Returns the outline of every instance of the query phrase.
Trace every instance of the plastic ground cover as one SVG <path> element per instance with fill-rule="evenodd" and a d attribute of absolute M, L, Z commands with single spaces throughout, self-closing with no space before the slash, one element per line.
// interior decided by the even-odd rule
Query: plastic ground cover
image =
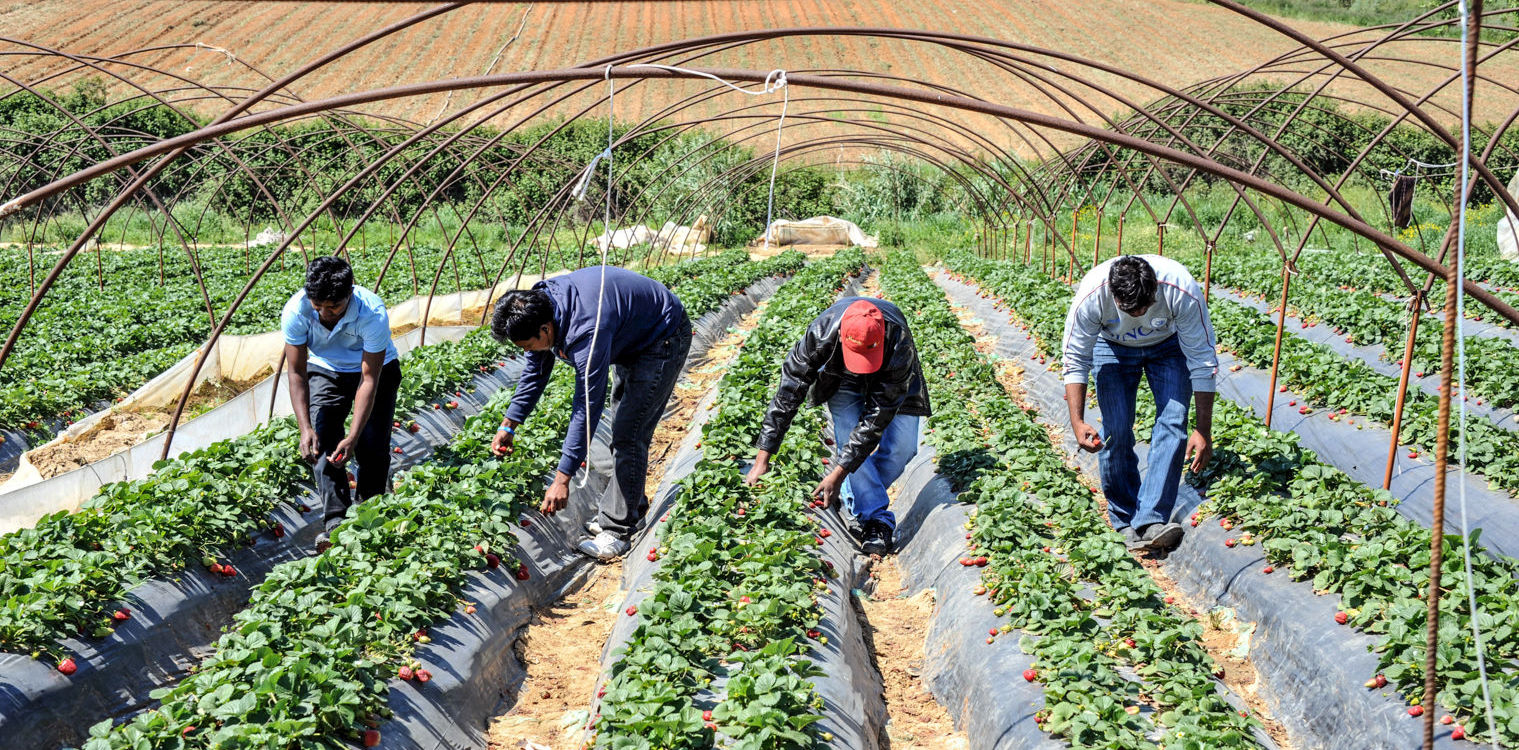
<path fill-rule="evenodd" d="M 614 490 L 607 471 L 611 466 L 610 425 L 615 413 L 609 410 L 595 434 L 587 464 L 594 469 L 585 487 L 575 480 L 567 509 L 548 518 L 535 511 L 523 515 L 531 525 L 517 529 L 518 545 L 510 554 L 528 565 L 530 579 L 521 582 L 509 575 L 476 573 L 460 597 L 475 603 L 475 614 L 459 614 L 428 631 L 433 642 L 417 650 L 416 657 L 434 676 L 426 685 L 392 679 L 388 701 L 394 717 L 380 727 L 383 748 L 460 749 L 485 747 L 487 722 L 500 711 L 500 702 L 520 684 L 526 671 L 512 647 L 526 630 L 534 608 L 547 606 L 583 582 L 594 564 L 574 547 L 584 535 L 583 525 L 594 516 L 601 495 Z M 774 292 L 783 280 L 772 277 L 757 282 L 693 323 L 694 335 L 686 369 L 699 362 L 710 347 L 726 335 L 727 329 Z M 661 502 L 672 476 L 683 476 L 695 461 L 682 462 L 684 453 L 669 464 L 661 490 L 651 499 L 650 520 L 663 514 Z M 630 576 L 636 563 L 647 564 L 639 553 L 641 540 L 635 539 L 624 568 Z M 685 443 L 693 444 L 699 432 L 693 431 Z"/>
<path fill-rule="evenodd" d="M 1296 582 L 1285 576 L 1262 574 L 1263 558 L 1256 547 L 1224 547 L 1224 531 L 1215 523 L 1188 528 L 1181 546 L 1164 560 L 1164 570 L 1191 600 L 1210 607 L 1229 607 L 1239 621 L 1255 625 L 1248 650 L 1261 682 L 1260 693 L 1297 747 L 1355 750 L 1420 747 L 1423 724 L 1408 717 L 1405 702 L 1392 690 L 1367 690 L 1360 684 L 1377 671 L 1378 658 L 1370 650 L 1377 639 L 1331 623 L 1341 598 L 1336 595 L 1316 595 L 1310 581 Z M 1090 476 L 1096 477 L 1096 456 L 1078 450 L 1067 428 L 1062 379 L 1052 364 L 1040 364 L 1033 340 L 989 300 L 978 297 L 975 288 L 940 274 L 936 280 L 952 299 L 980 319 L 997 342 L 997 354 L 1013 359 L 1023 369 L 1028 402 L 1040 411 L 1041 421 L 1061 429 L 1067 455 Z M 1189 485 L 1182 485 L 1173 519 L 1186 519 L 1203 500 Z M 1437 747 L 1460 747 L 1449 738 L 1448 726 L 1437 729 Z M 1142 472 L 1147 464 L 1147 444 L 1138 444 Z M 1089 406 L 1091 418 L 1100 420 L 1100 412 Z"/>
<path fill-rule="evenodd" d="M 280 507 L 275 516 L 287 529 L 282 539 L 261 535 L 253 546 L 226 556 L 240 574 L 229 579 L 192 566 L 174 580 L 155 580 L 136 587 L 124 599 L 133 616 L 102 640 L 71 639 L 62 645 L 71 652 L 79 671 L 67 678 L 47 663 L 19 654 L 0 654 L 0 735 L 6 739 L 2 747 L 50 749 L 83 741 L 90 726 L 99 720 L 128 716 L 151 704 L 149 690 L 177 682 L 213 650 L 222 629 L 246 603 L 250 592 L 276 565 L 308 556 L 320 527 L 321 508 L 307 496 L 312 511 L 303 514 L 290 507 L 301 499 Z M 445 399 L 458 401 L 458 410 L 424 409 L 412 415 L 421 429 L 414 434 L 404 430 L 392 430 L 391 442 L 405 452 L 392 458 L 392 474 L 424 462 L 433 449 L 448 442 L 467 416 L 478 413 L 496 390 L 514 385 L 522 364 L 518 360 L 474 377 L 471 389 Z"/>

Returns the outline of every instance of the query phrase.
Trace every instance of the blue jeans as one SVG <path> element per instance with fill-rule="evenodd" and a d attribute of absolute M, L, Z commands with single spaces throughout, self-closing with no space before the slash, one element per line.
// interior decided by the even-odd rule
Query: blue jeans
<path fill-rule="evenodd" d="M 1092 372 L 1102 419 L 1101 434 L 1103 445 L 1099 457 L 1102 490 L 1106 497 L 1113 528 L 1141 528 L 1149 524 L 1169 522 L 1177 497 L 1188 433 L 1187 426 L 1192 392 L 1188 364 L 1175 336 L 1152 346 L 1133 347 L 1115 344 L 1099 338 L 1094 348 Z M 1138 387 L 1142 375 L 1146 378 L 1155 398 L 1157 414 L 1150 442 L 1148 469 L 1142 480 L 1139 475 L 1133 428 Z"/>
<path fill-rule="evenodd" d="M 840 493 L 844 508 L 860 522 L 878 521 L 895 530 L 895 516 L 889 509 L 888 487 L 900 477 L 906 465 L 918 452 L 919 417 L 898 414 L 885 429 L 878 447 L 856 471 L 847 476 Z M 858 392 L 839 390 L 828 402 L 837 450 L 842 450 L 860 419 L 864 406 L 864 395 Z"/>

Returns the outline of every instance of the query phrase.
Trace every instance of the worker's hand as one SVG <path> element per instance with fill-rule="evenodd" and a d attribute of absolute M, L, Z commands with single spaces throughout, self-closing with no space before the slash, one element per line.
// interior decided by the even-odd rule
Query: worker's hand
<path fill-rule="evenodd" d="M 301 430 L 298 443 L 298 449 L 303 459 L 311 463 L 315 463 L 320 457 L 320 450 L 318 437 L 314 430 L 308 429 Z"/>
<path fill-rule="evenodd" d="M 1199 474 L 1206 468 L 1210 461 L 1213 453 L 1211 438 L 1195 430 L 1191 434 L 1187 445 L 1186 454 L 1190 460 L 1189 469 L 1193 474 Z"/>
<path fill-rule="evenodd" d="M 768 455 L 761 452 L 755 459 L 751 468 L 745 478 L 745 483 L 750 486 L 754 486 L 759 483 L 760 479 L 769 469 L 769 462 Z"/>
<path fill-rule="evenodd" d="M 541 512 L 547 515 L 551 515 L 567 506 L 569 494 L 570 477 L 561 472 L 556 474 L 555 478 L 546 491 L 540 508 Z"/>
<path fill-rule="evenodd" d="M 1072 427 L 1073 432 L 1080 448 L 1088 452 L 1098 452 L 1102 447 L 1102 441 L 1096 428 L 1085 422 L 1075 422 Z"/>
<path fill-rule="evenodd" d="M 846 475 L 841 469 L 835 469 L 822 479 L 810 494 L 821 502 L 822 507 L 827 507 L 838 498 L 840 489 Z"/>
<path fill-rule="evenodd" d="M 507 455 L 513 452 L 514 440 L 514 433 L 498 430 L 495 434 L 491 447 L 493 454 L 497 456 L 502 456 Z"/>
<path fill-rule="evenodd" d="M 337 445 L 328 457 L 329 462 L 339 465 L 345 464 L 352 455 L 354 447 L 357 441 L 357 437 L 351 435 L 342 439 Z"/>

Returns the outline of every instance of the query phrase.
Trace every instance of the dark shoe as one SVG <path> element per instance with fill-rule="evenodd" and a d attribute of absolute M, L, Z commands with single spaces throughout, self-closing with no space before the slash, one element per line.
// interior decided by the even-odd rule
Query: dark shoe
<path fill-rule="evenodd" d="M 1145 543 L 1145 548 L 1154 551 L 1167 551 L 1175 548 L 1180 542 L 1184 532 L 1181 526 L 1175 523 L 1157 524 L 1147 525 L 1142 531 L 1141 536 Z"/>
<path fill-rule="evenodd" d="M 878 521 L 868 521 L 864 524 L 862 544 L 862 551 L 868 555 L 887 555 L 893 551 L 893 529 L 885 523 Z"/>
<path fill-rule="evenodd" d="M 315 554 L 321 554 L 331 548 L 332 544 L 330 540 L 328 532 L 324 531 L 318 534 L 315 539 Z"/>

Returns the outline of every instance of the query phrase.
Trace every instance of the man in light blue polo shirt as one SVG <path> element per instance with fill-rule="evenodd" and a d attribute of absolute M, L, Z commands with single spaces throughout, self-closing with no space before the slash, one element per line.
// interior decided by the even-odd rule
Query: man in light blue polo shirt
<path fill-rule="evenodd" d="M 355 286 L 351 266 L 338 256 L 320 256 L 309 263 L 305 286 L 284 305 L 282 316 L 290 396 L 300 433 L 299 450 L 304 459 L 315 464 L 316 490 L 324 505 L 323 530 L 316 539 L 319 553 L 331 546 L 327 534 L 342 520 L 352 502 L 346 468 L 349 460 L 356 461 L 355 484 L 361 502 L 385 491 L 390 465 L 390 434 L 401 376 L 397 350 L 392 342 L 387 310 L 381 298 L 370 290 Z M 344 430 L 351 409 L 352 423 Z"/>

